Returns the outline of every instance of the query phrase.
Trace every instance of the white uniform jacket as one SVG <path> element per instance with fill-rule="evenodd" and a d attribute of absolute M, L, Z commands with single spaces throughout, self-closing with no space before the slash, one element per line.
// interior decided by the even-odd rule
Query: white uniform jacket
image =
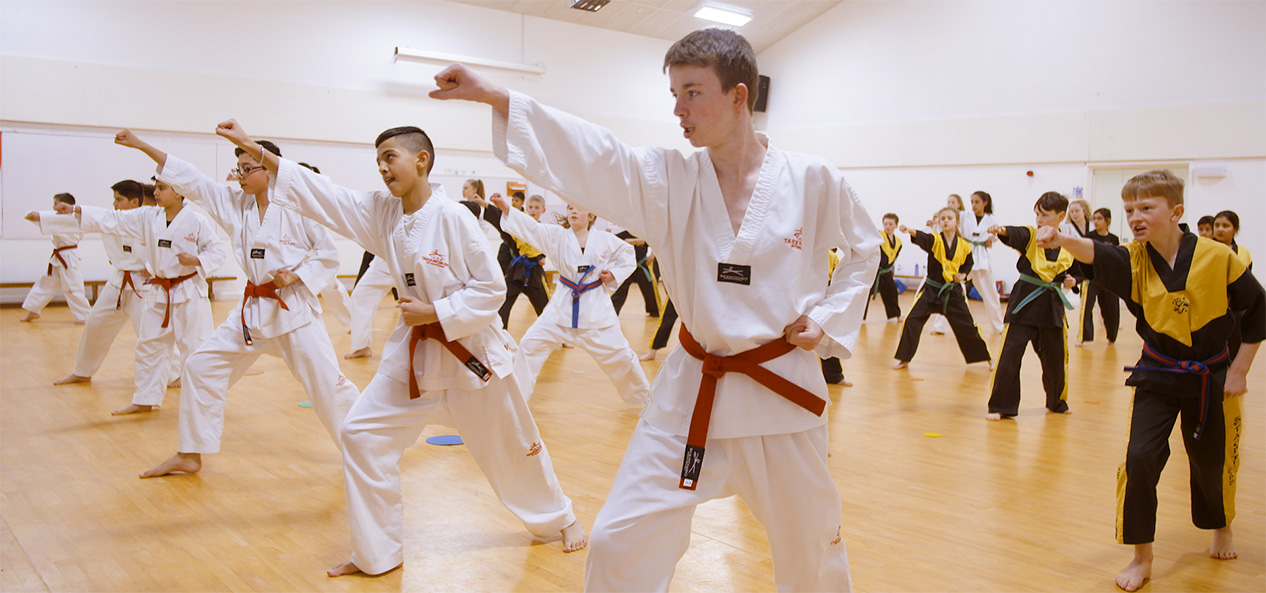
<path fill-rule="evenodd" d="M 503 230 L 539 250 L 559 268 L 560 278 L 556 281 L 551 300 L 541 315 L 540 321 L 572 328 L 573 308 L 573 292 L 561 282 L 561 277 L 583 284 L 598 281 L 600 272 L 608 269 L 615 277 L 614 281 L 617 288 L 636 268 L 633 246 L 609 232 L 589 230 L 585 250 L 581 249 L 573 231 L 556 224 L 542 224 L 524 213 L 512 208 L 509 214 L 502 217 Z M 606 287 L 600 286 L 581 294 L 576 328 L 585 329 L 599 329 L 618 325 L 619 320 Z"/>
<path fill-rule="evenodd" d="M 823 357 L 849 358 L 856 341 L 866 298 L 878 266 L 880 236 L 851 187 L 835 167 L 822 159 L 778 150 L 762 135 L 767 151 L 740 230 L 735 234 L 707 150 L 687 154 L 655 147 L 634 148 L 621 143 L 610 131 L 536 102 L 522 94 L 511 93 L 509 118 L 493 117 L 494 150 L 498 157 L 529 179 L 645 239 L 657 256 L 668 291 L 683 321 L 707 353 L 730 356 L 782 338 L 786 327 L 804 313 L 820 325 L 826 334 L 816 350 Z M 720 379 L 708 438 L 729 438 L 797 432 L 821 425 L 826 421 L 770 391 L 745 375 L 730 372 Z M 702 363 L 678 347 L 669 355 L 655 379 L 643 418 L 663 430 L 686 436 L 701 376 Z M 764 366 L 826 400 L 827 392 L 817 355 L 798 349 Z M 826 250 L 839 246 L 843 257 L 828 288 Z"/>
<path fill-rule="evenodd" d="M 142 239 L 128 238 L 104 233 L 101 237 L 108 259 L 115 270 L 107 281 L 108 286 L 123 288 L 124 271 L 133 272 L 133 283 L 139 295 L 143 296 L 147 288 L 142 282 L 149 277 L 145 265 L 145 245 Z M 41 211 L 39 224 L 42 233 L 57 236 L 72 233 L 80 235 L 80 224 L 78 218 L 72 215 L 60 215 L 53 211 Z"/>
<path fill-rule="evenodd" d="M 129 210 L 115 210 L 91 206 L 82 206 L 81 230 L 88 232 L 99 232 L 123 238 L 125 243 L 132 242 L 134 253 L 139 246 L 144 252 L 145 267 L 151 276 L 174 278 L 193 273 L 198 275 L 171 288 L 170 303 L 181 303 L 195 298 L 207 296 L 208 288 L 206 278 L 224 264 L 226 254 L 211 222 L 204 216 L 191 208 L 183 207 L 168 227 L 164 208 L 154 206 L 144 206 Z M 200 258 L 200 266 L 187 266 L 180 264 L 177 257 L 180 252 Z M 158 303 L 167 302 L 166 290 L 150 290 L 147 297 Z"/>
<path fill-rule="evenodd" d="M 276 271 L 285 268 L 297 274 L 302 281 L 276 291 L 289 309 L 282 309 L 279 301 L 269 298 L 245 298 L 245 318 L 247 326 L 262 338 L 274 338 L 303 326 L 320 317 L 322 309 L 316 294 L 333 281 L 339 265 L 336 245 L 326 229 L 294 212 L 280 207 L 269 207 L 261 221 L 256 200 L 239 189 L 218 183 L 203 174 L 188 162 L 169 155 L 157 177 L 206 210 L 226 231 L 233 243 L 233 252 L 250 282 L 258 286 L 272 281 Z M 241 319 L 241 303 L 229 319 Z"/>
<path fill-rule="evenodd" d="M 513 367 L 513 339 L 501 327 L 498 312 L 505 299 L 505 282 L 492 250 L 468 208 L 448 198 L 439 184 L 432 185 L 432 194 L 423 207 L 410 215 L 403 214 L 401 200 L 384 191 L 364 192 L 350 190 L 283 158 L 271 196 L 275 204 L 292 209 L 349 238 L 383 259 L 390 269 L 398 293 L 433 305 L 447 339 L 458 341 L 500 379 L 509 375 Z M 436 340 L 422 340 L 415 353 L 418 387 L 423 391 L 479 389 L 487 385 Z M 400 319 L 385 346 L 379 372 L 397 381 L 408 382 L 410 328 Z"/>
<path fill-rule="evenodd" d="M 992 214 L 984 214 L 978 223 L 974 212 L 967 211 L 962 213 L 959 231 L 964 238 L 974 242 L 986 242 L 992 235 L 988 233 L 988 229 L 998 223 Z M 990 248 L 985 246 L 972 243 L 973 271 L 991 271 L 991 265 Z"/>

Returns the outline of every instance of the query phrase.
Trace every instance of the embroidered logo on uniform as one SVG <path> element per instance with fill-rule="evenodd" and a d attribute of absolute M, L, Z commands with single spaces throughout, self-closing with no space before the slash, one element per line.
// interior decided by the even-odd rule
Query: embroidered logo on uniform
<path fill-rule="evenodd" d="M 190 233 L 184 237 L 184 240 L 191 243 L 197 243 L 197 238 L 196 234 L 192 233 Z"/>
<path fill-rule="evenodd" d="M 835 545 L 841 543 L 842 539 L 841 534 L 841 528 L 837 525 L 837 531 L 835 539 L 830 542 L 830 545 Z"/>
<path fill-rule="evenodd" d="M 250 251 L 250 259 L 265 259 L 265 249 L 261 248 L 252 248 Z"/>
<path fill-rule="evenodd" d="M 340 374 L 336 382 L 336 387 L 341 387 L 347 383 L 347 379 L 344 375 Z"/>
<path fill-rule="evenodd" d="M 133 248 L 129 245 L 123 245 L 122 248 L 123 252 L 127 253 L 131 253 Z"/>
<path fill-rule="evenodd" d="M 802 250 L 802 227 L 794 232 L 792 237 L 784 239 L 784 242 L 793 248 L 798 250 Z"/>
<path fill-rule="evenodd" d="M 526 456 L 529 457 L 534 456 L 540 453 L 542 449 L 541 442 L 534 442 L 531 446 Z"/>
<path fill-rule="evenodd" d="M 742 265 L 720 262 L 718 265 L 718 274 L 717 281 L 746 285 L 750 285 L 752 273 L 750 265 Z"/>
<path fill-rule="evenodd" d="M 163 247 L 167 248 L 171 248 L 171 240 L 165 239 L 160 239 L 158 242 L 158 247 L 163 248 Z"/>
<path fill-rule="evenodd" d="M 1184 314 L 1189 310 L 1190 304 L 1189 300 L 1184 296 L 1178 295 L 1173 298 L 1172 304 L 1174 312 L 1178 314 Z"/>
<path fill-rule="evenodd" d="M 406 285 L 410 287 L 416 286 L 415 277 L 413 273 L 406 273 L 405 275 Z"/>
<path fill-rule="evenodd" d="M 297 243 L 287 235 L 283 234 L 279 241 L 280 244 L 288 246 L 297 246 Z"/>
<path fill-rule="evenodd" d="M 421 258 L 426 263 L 442 268 L 447 266 L 444 256 L 434 249 L 430 254 Z"/>

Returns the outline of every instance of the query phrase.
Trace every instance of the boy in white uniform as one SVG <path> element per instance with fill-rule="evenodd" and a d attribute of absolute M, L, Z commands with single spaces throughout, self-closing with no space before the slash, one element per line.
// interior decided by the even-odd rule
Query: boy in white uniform
<path fill-rule="evenodd" d="M 502 210 L 501 224 L 504 231 L 538 249 L 557 265 L 560 271 L 552 298 L 546 308 L 521 339 L 519 353 L 528 371 L 527 393 L 530 397 L 542 366 L 551 353 L 565 343 L 581 348 L 591 355 L 611 380 L 621 398 L 629 405 L 644 405 L 649 391 L 649 383 L 627 339 L 622 333 L 610 295 L 636 268 L 633 246 L 611 233 L 591 230 L 595 217 L 586 211 L 569 205 L 567 222 L 570 228 L 540 223 L 524 212 L 511 208 L 502 196 L 494 195 L 491 202 Z"/>
<path fill-rule="evenodd" d="M 150 278 L 145 269 L 144 249 L 137 240 L 104 234 L 101 239 L 107 256 L 115 270 L 102 288 L 89 314 L 79 343 L 75 364 L 70 374 L 55 381 L 55 385 L 86 382 L 98 371 L 123 324 L 130 319 L 135 333 L 139 336 L 144 293 L 150 289 L 145 283 Z M 144 185 L 134 180 L 123 180 L 112 185 L 114 210 L 138 209 L 144 200 Z M 77 230 L 79 225 L 75 217 L 48 216 L 40 218 L 41 231 L 46 234 Z M 174 381 L 179 375 L 177 369 L 170 378 Z"/>
<path fill-rule="evenodd" d="M 390 271 L 381 258 L 374 258 L 364 273 L 356 282 L 350 297 L 351 336 L 350 340 L 351 352 L 344 355 L 345 360 L 372 356 L 373 328 L 373 318 L 385 295 L 395 286 Z"/>
<path fill-rule="evenodd" d="M 351 560 L 329 571 L 330 576 L 354 573 L 381 574 L 403 563 L 402 512 L 399 465 L 404 449 L 414 443 L 428 423 L 454 425 L 501 501 L 539 538 L 563 533 L 565 551 L 581 550 L 588 542 L 573 513 L 570 499 L 564 497 L 516 376 L 512 376 L 514 341 L 501 327 L 497 312 L 504 300 L 505 284 L 493 251 L 467 209 L 427 182 L 435 149 L 420 128 L 396 128 L 383 132 L 376 141 L 379 169 L 390 192 L 357 193 L 259 148 L 232 119 L 216 130 L 276 173 L 273 200 L 352 239 L 387 263 L 400 295 L 401 320 L 387 343 L 379 370 L 347 416 L 342 428 L 345 480 L 353 549 Z"/>
<path fill-rule="evenodd" d="M 59 293 L 63 294 L 77 324 L 85 324 L 91 308 L 85 296 L 83 279 L 77 247 L 83 235 L 80 231 L 65 229 L 53 234 L 52 239 L 54 248 L 48 261 L 46 274 L 39 277 L 25 298 L 22 307 L 29 313 L 19 321 L 30 322 L 39 318 L 44 307 Z M 67 215 L 73 211 L 76 199 L 70 193 L 58 193 L 53 198 L 54 213 Z"/>
<path fill-rule="evenodd" d="M 827 468 L 826 387 L 817 355 L 851 357 L 868 290 L 879 260 L 879 235 L 854 192 L 833 164 L 821 159 L 779 151 L 754 129 L 750 120 L 757 75 L 752 47 L 734 31 L 711 29 L 691 33 L 671 47 L 664 62 L 684 136 L 703 151 L 687 155 L 659 148 L 631 148 L 608 131 L 493 84 L 458 64 L 438 73 L 432 98 L 480 101 L 493 106 L 494 153 L 526 178 L 585 207 L 647 241 L 657 256 L 671 297 L 682 317 L 681 347 L 674 349 L 662 365 L 606 502 L 596 519 L 586 569 L 586 590 L 666 591 L 678 560 L 688 547 L 693 509 L 704 501 L 738 493 L 767 528 L 778 590 L 835 591 L 851 589 L 846 553 L 840 534 L 841 496 Z M 843 257 L 828 288 L 826 250 L 839 246 Z"/>
<path fill-rule="evenodd" d="M 189 163 L 168 154 L 139 139 L 130 129 L 117 133 L 115 143 L 143 152 L 158 164 L 157 180 L 169 185 L 204 208 L 229 233 L 238 262 L 248 278 L 242 302 L 216 330 L 188 357 L 182 379 L 177 454 L 140 475 L 145 478 L 177 472 L 195 473 L 201 469 L 201 454 L 219 452 L 227 392 L 262 353 L 280 356 L 303 386 L 320 420 L 338 446 L 338 427 L 360 392 L 341 374 L 314 289 L 330 284 L 339 264 L 333 239 L 326 230 L 286 209 L 271 207 L 268 199 L 270 175 L 252 157 L 239 152 L 235 174 L 240 188 L 230 188 L 205 176 Z"/>
<path fill-rule="evenodd" d="M 156 180 L 155 189 L 156 207 L 147 206 L 128 210 L 114 210 L 91 206 L 75 206 L 81 232 L 98 232 L 134 241 L 144 250 L 150 288 L 143 296 L 144 301 L 137 341 L 134 369 L 135 391 L 130 405 L 113 411 L 113 416 L 150 411 L 164 400 L 173 355 L 182 357 L 181 366 L 211 332 L 212 323 L 206 278 L 224 263 L 226 254 L 212 224 L 205 216 L 184 206 L 184 198 L 169 185 Z M 27 219 L 40 220 L 40 213 L 30 213 Z"/>

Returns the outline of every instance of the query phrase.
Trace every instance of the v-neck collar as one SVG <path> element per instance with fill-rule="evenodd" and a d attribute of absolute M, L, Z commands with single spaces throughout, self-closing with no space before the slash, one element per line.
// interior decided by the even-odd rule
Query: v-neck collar
<path fill-rule="evenodd" d="M 1178 292 L 1184 290 L 1198 241 L 1198 237 L 1188 231 L 1181 237 L 1173 269 L 1165 259 L 1149 242 L 1146 246 L 1148 255 L 1156 275 L 1162 282 L 1168 292 Z"/>
<path fill-rule="evenodd" d="M 401 210 L 401 216 L 392 232 L 394 241 L 403 247 L 405 257 L 412 261 L 418 256 L 420 247 L 422 243 L 422 234 L 440 206 L 440 202 L 448 200 L 441 184 L 431 184 L 431 195 L 420 209 L 411 214 L 404 214 Z"/>
<path fill-rule="evenodd" d="M 710 195 L 715 195 L 720 216 L 712 216 L 713 232 L 719 247 L 719 260 L 725 263 L 737 263 L 746 261 L 751 257 L 773 197 L 780 159 L 775 158 L 777 151 L 763 134 L 758 134 L 767 148 L 737 235 L 734 231 L 715 168 L 707 150 L 701 151 L 704 167 L 702 200 L 708 200 Z"/>

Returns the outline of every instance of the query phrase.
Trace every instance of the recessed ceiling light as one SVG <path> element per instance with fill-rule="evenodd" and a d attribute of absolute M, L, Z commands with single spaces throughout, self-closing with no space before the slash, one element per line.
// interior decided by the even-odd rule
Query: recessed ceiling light
<path fill-rule="evenodd" d="M 695 17 L 733 26 L 740 27 L 753 20 L 750 11 L 734 7 L 708 2 L 703 2 L 696 10 L 694 14 Z"/>

